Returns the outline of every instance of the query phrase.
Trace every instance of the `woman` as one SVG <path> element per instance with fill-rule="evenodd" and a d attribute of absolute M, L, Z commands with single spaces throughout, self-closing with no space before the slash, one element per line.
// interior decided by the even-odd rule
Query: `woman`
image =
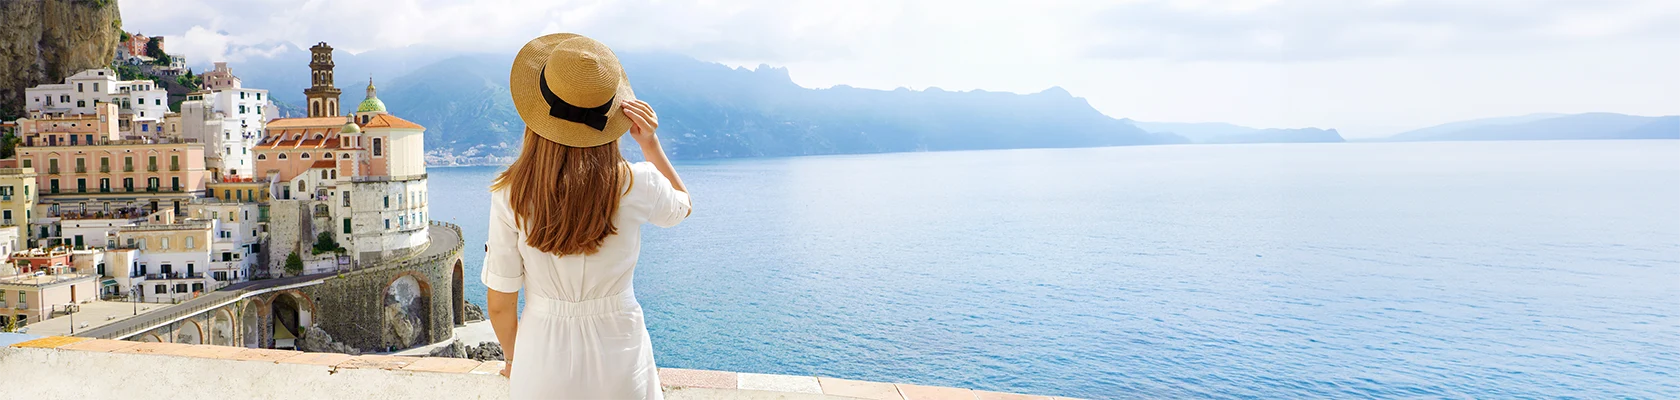
<path fill-rule="evenodd" d="M 668 228 L 682 221 L 691 212 L 688 194 L 657 141 L 658 116 L 646 103 L 636 100 L 614 53 L 597 41 L 576 34 L 552 34 L 530 41 L 516 56 L 509 85 L 516 108 L 527 126 L 521 156 L 493 181 L 488 240 L 482 278 L 488 289 L 488 315 L 509 363 L 503 374 L 510 377 L 512 399 L 661 399 L 662 394 L 642 311 L 632 291 L 632 277 L 639 253 L 640 228 L 645 222 Z M 618 139 L 628 130 L 649 162 L 627 164 L 618 153 Z M 520 290 L 526 291 L 523 315 L 514 315 Z"/>

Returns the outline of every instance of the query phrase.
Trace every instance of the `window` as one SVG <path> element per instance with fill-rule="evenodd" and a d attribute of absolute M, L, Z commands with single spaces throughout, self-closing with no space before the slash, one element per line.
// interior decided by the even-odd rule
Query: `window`
<path fill-rule="evenodd" d="M 267 159 L 265 154 L 260 154 L 257 156 L 257 160 L 265 160 Z"/>
<path fill-rule="evenodd" d="M 390 221 L 389 219 L 385 219 L 383 220 L 385 228 L 385 229 L 389 230 L 391 227 Z"/>
<path fill-rule="evenodd" d="M 372 139 L 372 148 L 373 156 L 377 157 L 382 156 L 383 153 L 382 138 L 376 137 Z"/>
<path fill-rule="evenodd" d="M 390 196 L 385 196 L 383 199 L 384 208 L 390 208 Z"/>
<path fill-rule="evenodd" d="M 77 103 L 77 107 L 85 107 L 86 105 L 84 100 L 78 100 Z"/>
<path fill-rule="evenodd" d="M 159 284 L 154 286 L 154 294 L 167 294 L 167 285 Z"/>
<path fill-rule="evenodd" d="M 288 154 L 282 153 L 278 155 L 278 159 L 283 160 L 287 159 L 287 155 Z"/>
<path fill-rule="evenodd" d="M 187 236 L 184 241 L 185 249 L 193 249 L 195 244 L 193 236 Z M 192 267 L 192 263 L 188 263 L 189 272 Z"/>
<path fill-rule="evenodd" d="M 309 159 L 311 158 L 309 153 L 302 153 L 301 155 L 300 153 L 300 158 L 305 159 Z"/>
<path fill-rule="evenodd" d="M 168 237 L 164 237 L 160 239 L 160 249 L 166 250 L 169 249 L 169 239 Z M 166 264 L 165 268 L 167 269 L 168 267 Z"/>
<path fill-rule="evenodd" d="M 23 159 L 22 162 L 22 167 L 25 168 L 32 168 L 32 160 L 30 159 Z"/>
<path fill-rule="evenodd" d="M 342 218 L 342 233 L 347 234 L 352 234 L 351 227 L 351 218 Z"/>
<path fill-rule="evenodd" d="M 171 171 L 179 171 L 179 156 L 175 155 L 171 155 L 170 161 Z"/>
<path fill-rule="evenodd" d="M 342 202 L 344 207 L 351 207 L 351 202 L 350 195 L 348 191 L 342 191 Z"/>

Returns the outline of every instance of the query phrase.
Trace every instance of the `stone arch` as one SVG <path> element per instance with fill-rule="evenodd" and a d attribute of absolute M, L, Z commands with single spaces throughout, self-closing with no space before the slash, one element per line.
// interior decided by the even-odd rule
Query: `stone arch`
<path fill-rule="evenodd" d="M 135 341 L 146 342 L 163 342 L 162 338 L 158 335 L 153 333 L 146 333 L 135 336 Z"/>
<path fill-rule="evenodd" d="M 313 301 L 306 295 L 294 289 L 277 293 L 269 302 L 269 320 L 272 324 L 273 348 L 290 348 L 295 349 L 306 328 L 313 325 L 313 319 L 317 310 Z"/>
<path fill-rule="evenodd" d="M 248 348 L 257 348 L 269 346 L 262 328 L 267 319 L 263 312 L 267 310 L 267 304 L 258 298 L 254 297 L 248 300 L 241 311 L 241 343 Z"/>
<path fill-rule="evenodd" d="M 462 260 L 457 259 L 452 267 L 451 290 L 452 299 L 451 303 L 453 315 L 453 323 L 456 325 L 465 325 L 464 281 Z"/>
<path fill-rule="evenodd" d="M 205 343 L 220 346 L 236 346 L 238 343 L 238 334 L 234 326 L 234 315 L 230 308 L 224 307 L 212 312 L 207 331 Z"/>
<path fill-rule="evenodd" d="M 416 271 L 405 271 L 393 277 L 381 291 L 383 299 L 381 333 L 383 343 L 394 348 L 408 348 L 430 343 L 430 332 L 428 328 L 431 318 L 431 288 L 426 276 Z"/>
<path fill-rule="evenodd" d="M 174 335 L 174 342 L 185 344 L 204 344 L 203 339 L 203 326 L 197 320 L 189 319 L 184 323 L 178 324 L 177 328 Z"/>

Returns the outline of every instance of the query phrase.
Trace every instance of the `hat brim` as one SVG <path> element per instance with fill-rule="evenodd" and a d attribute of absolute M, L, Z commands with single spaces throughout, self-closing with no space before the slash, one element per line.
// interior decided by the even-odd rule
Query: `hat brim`
<path fill-rule="evenodd" d="M 528 128 L 543 138 L 562 145 L 573 147 L 594 147 L 613 142 L 628 132 L 632 122 L 621 113 L 623 103 L 636 99 L 626 76 L 620 79 L 619 86 L 604 129 L 598 130 L 583 124 L 554 117 L 549 114 L 549 106 L 541 92 L 542 71 L 551 53 L 569 39 L 581 38 L 580 34 L 556 33 L 534 39 L 526 44 L 517 54 L 511 69 L 509 89 L 517 112 Z"/>

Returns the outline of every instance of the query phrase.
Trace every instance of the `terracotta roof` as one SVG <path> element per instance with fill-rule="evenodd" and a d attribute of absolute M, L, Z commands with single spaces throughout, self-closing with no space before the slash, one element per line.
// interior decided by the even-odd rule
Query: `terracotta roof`
<path fill-rule="evenodd" d="M 336 168 L 336 162 L 332 160 L 319 160 L 312 163 L 310 169 L 329 169 Z"/>
<path fill-rule="evenodd" d="M 332 127 L 342 127 L 347 120 L 343 117 L 315 117 L 313 118 L 285 118 L 269 121 L 266 126 L 271 129 L 278 128 L 295 128 L 302 127 L 309 128 Z"/>
<path fill-rule="evenodd" d="M 379 114 L 371 117 L 367 124 L 362 125 L 363 129 L 372 128 L 389 128 L 412 129 L 425 129 L 424 127 L 415 123 L 387 114 Z"/>

